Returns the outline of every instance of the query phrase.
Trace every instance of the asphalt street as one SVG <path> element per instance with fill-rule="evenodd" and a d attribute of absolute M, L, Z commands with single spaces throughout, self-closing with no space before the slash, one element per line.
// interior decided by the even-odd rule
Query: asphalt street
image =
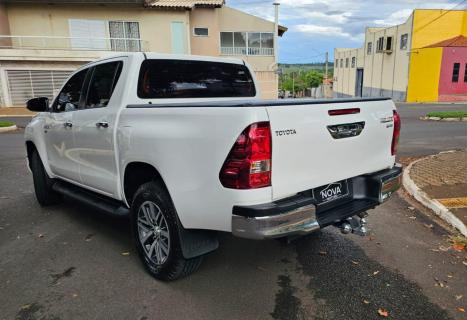
<path fill-rule="evenodd" d="M 407 202 L 402 192 L 385 204 L 370 212 L 369 223 L 371 236 L 343 235 L 333 227 L 297 240 L 289 244 L 277 241 L 251 241 L 235 238 L 228 234 L 220 234 L 220 248 L 206 257 L 199 271 L 187 278 L 171 283 L 157 282 L 145 272 L 133 248 L 127 219 L 113 218 L 70 200 L 53 207 L 41 208 L 34 198 L 31 174 L 26 170 L 23 137 L 21 132 L 0 134 L 0 319 L 302 319 L 385 319 L 378 312 L 388 311 L 388 319 L 466 319 L 467 300 L 466 254 L 449 248 L 450 231 L 420 207 Z M 467 123 L 445 123 L 423 122 L 417 119 L 427 110 L 456 110 L 467 106 L 411 105 L 399 105 L 403 123 L 400 151 L 402 157 L 423 155 L 456 148 L 467 148 Z M 19 125 L 24 125 L 28 118 L 15 119 Z"/>

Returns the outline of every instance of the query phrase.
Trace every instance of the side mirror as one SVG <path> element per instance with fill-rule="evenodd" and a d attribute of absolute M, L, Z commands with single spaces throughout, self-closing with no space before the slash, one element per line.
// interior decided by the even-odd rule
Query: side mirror
<path fill-rule="evenodd" d="M 38 112 L 43 112 L 48 111 L 49 107 L 49 101 L 47 97 L 41 97 L 37 98 L 34 98 L 27 101 L 27 105 L 26 105 L 28 110 Z"/>

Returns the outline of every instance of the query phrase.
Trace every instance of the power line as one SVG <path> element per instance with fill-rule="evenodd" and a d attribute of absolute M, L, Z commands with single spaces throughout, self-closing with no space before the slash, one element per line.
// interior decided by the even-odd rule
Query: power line
<path fill-rule="evenodd" d="M 435 18 L 430 21 L 424 25 L 420 27 L 415 30 L 414 29 L 414 34 L 415 33 L 426 27 L 432 23 L 443 17 L 445 15 L 452 11 L 456 8 L 465 3 L 467 0 L 462 0 L 462 1 L 449 9 L 446 9 L 446 11 L 442 13 L 442 14 Z"/>

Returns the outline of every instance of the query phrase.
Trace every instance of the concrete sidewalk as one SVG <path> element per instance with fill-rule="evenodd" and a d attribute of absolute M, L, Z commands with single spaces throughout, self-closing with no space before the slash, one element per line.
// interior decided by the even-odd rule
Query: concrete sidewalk
<path fill-rule="evenodd" d="M 460 150 L 446 152 L 423 158 L 413 162 L 408 166 L 404 175 L 404 185 L 409 192 L 417 199 L 455 227 L 466 236 L 467 214 L 467 150 Z"/>
<path fill-rule="evenodd" d="M 10 107 L 12 108 L 1 107 L 0 110 L 0 117 L 28 117 L 33 116 L 37 113 L 30 111 L 24 107 Z"/>

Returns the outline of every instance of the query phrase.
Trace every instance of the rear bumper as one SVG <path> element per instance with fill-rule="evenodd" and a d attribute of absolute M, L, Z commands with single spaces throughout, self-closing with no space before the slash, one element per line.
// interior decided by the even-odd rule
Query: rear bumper
<path fill-rule="evenodd" d="M 312 190 L 305 191 L 293 197 L 270 203 L 251 206 L 237 206 L 233 207 L 232 226 L 232 232 L 235 236 L 252 239 L 265 239 L 308 234 L 316 230 L 341 221 L 347 218 L 371 209 L 388 200 L 393 193 L 398 190 L 401 184 L 401 178 L 402 170 L 401 166 L 397 165 L 392 168 L 369 175 L 358 176 L 347 180 L 351 191 L 349 196 L 331 203 L 317 206 Z"/>

